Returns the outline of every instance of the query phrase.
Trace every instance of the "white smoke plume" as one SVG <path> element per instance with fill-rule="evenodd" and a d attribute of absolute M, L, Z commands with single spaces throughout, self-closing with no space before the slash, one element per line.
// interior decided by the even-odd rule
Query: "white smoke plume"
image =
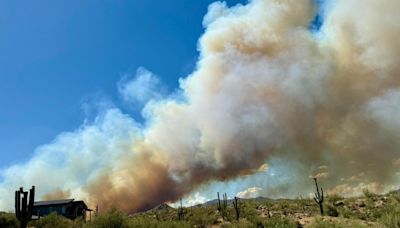
<path fill-rule="evenodd" d="M 124 101 L 128 103 L 136 106 L 145 104 L 151 100 L 161 99 L 163 95 L 162 95 L 166 89 L 161 86 L 161 82 L 159 78 L 149 71 L 144 68 L 138 68 L 135 78 L 131 79 L 128 75 L 124 76 L 117 84 L 119 93 Z"/>
<path fill-rule="evenodd" d="M 251 187 L 249 188 L 248 188 L 242 191 L 237 193 L 237 197 L 242 198 L 254 198 L 259 197 L 262 190 L 262 188 L 256 187 Z"/>
<path fill-rule="evenodd" d="M 373 185 L 376 190 L 383 191 L 397 182 L 394 161 L 400 158 L 399 148 L 400 58 L 400 0 L 342 0 L 332 1 L 329 8 L 324 11 L 324 23 L 318 34 L 310 31 L 309 26 L 316 13 L 315 5 L 309 0 L 253 0 L 246 4 L 229 8 L 221 1 L 211 4 L 203 23 L 207 29 L 199 41 L 200 56 L 195 71 L 181 82 L 181 99 L 158 99 L 147 104 L 144 110 L 146 121 L 144 125 L 140 125 L 117 109 L 108 109 L 91 124 L 86 124 L 74 132 L 60 134 L 52 143 L 39 147 L 30 161 L 2 170 L 3 180 L 0 184 L 0 209 L 12 208 L 13 191 L 20 186 L 36 185 L 41 197 L 63 195 L 84 199 L 92 205 L 108 208 L 115 206 L 129 212 L 143 210 L 164 202 L 174 201 L 205 183 L 214 180 L 226 180 L 256 172 L 271 157 L 283 157 L 297 165 L 301 173 L 293 174 L 284 185 L 278 185 L 274 191 L 280 192 L 304 186 L 309 176 L 318 171 L 318 167 L 325 165 L 325 187 L 351 194 L 352 189 Z M 128 96 L 129 86 L 121 86 Z M 351 177 L 357 175 L 356 184 Z"/>

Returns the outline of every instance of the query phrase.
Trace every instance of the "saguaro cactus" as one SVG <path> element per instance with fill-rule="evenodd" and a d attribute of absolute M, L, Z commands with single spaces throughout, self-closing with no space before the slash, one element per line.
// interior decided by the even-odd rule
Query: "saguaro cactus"
<path fill-rule="evenodd" d="M 36 186 L 32 186 L 32 187 L 29 191 L 29 203 L 28 200 L 28 192 L 24 192 L 22 187 L 18 190 L 15 193 L 15 214 L 17 218 L 20 222 L 20 227 L 22 228 L 26 228 L 27 226 L 28 221 L 30 221 L 32 216 L 34 203 L 35 187 Z M 21 201 L 21 197 L 22 195 L 22 199 Z"/>
<path fill-rule="evenodd" d="M 238 203 L 238 198 L 236 197 L 234 197 L 234 199 L 232 203 L 233 203 L 236 213 L 236 219 L 239 220 L 240 210 Z"/>
<path fill-rule="evenodd" d="M 217 201 L 218 199 L 217 204 L 217 210 L 220 211 L 221 211 L 222 208 L 221 207 L 220 199 L 219 192 L 217 192 Z"/>
<path fill-rule="evenodd" d="M 227 218 L 227 195 L 225 192 L 223 195 L 222 205 L 221 202 L 219 192 L 217 192 L 218 201 L 217 204 L 217 208 L 218 210 L 221 214 L 223 218 Z"/>
<path fill-rule="evenodd" d="M 227 202 L 228 202 L 227 198 L 227 194 L 225 192 L 223 195 L 223 209 L 226 210 L 227 208 Z"/>
<path fill-rule="evenodd" d="M 319 206 L 320 208 L 320 212 L 322 216 L 324 212 L 323 210 L 323 206 L 324 196 L 322 187 L 319 189 L 322 191 L 319 191 L 318 183 L 317 182 L 317 178 L 314 177 L 313 179 L 314 179 L 316 187 L 317 193 L 316 191 L 314 199 L 315 201 Z"/>
<path fill-rule="evenodd" d="M 178 209 L 178 219 L 180 220 L 184 220 L 184 210 L 182 204 L 182 199 L 180 199 L 180 207 Z"/>

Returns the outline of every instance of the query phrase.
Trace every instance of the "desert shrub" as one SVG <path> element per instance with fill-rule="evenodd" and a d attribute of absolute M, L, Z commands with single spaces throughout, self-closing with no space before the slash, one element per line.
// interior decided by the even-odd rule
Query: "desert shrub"
<path fill-rule="evenodd" d="M 329 220 L 321 218 L 315 218 L 312 223 L 307 226 L 309 228 L 349 228 L 347 227 L 357 228 L 368 227 L 368 226 L 360 222 L 355 220 L 341 219 Z"/>
<path fill-rule="evenodd" d="M 338 209 L 340 217 L 347 218 L 355 218 L 357 217 L 355 213 L 349 208 L 345 207 L 341 207 L 340 209 L 339 207 L 339 211 Z"/>
<path fill-rule="evenodd" d="M 341 196 L 337 194 L 331 194 L 333 195 L 329 195 L 327 198 L 329 203 L 333 204 L 337 202 L 337 201 L 344 200 L 344 197 Z"/>
<path fill-rule="evenodd" d="M 387 194 L 387 196 L 391 197 L 389 198 L 392 199 L 394 202 L 399 203 L 400 203 L 400 192 L 396 190 L 397 191 L 392 191 Z"/>
<path fill-rule="evenodd" d="M 141 216 L 143 217 L 139 217 L 129 218 L 128 223 L 127 222 L 128 227 L 147 228 L 189 228 L 190 226 L 188 222 L 184 221 L 159 221 L 153 218 L 145 217 Z"/>
<path fill-rule="evenodd" d="M 368 199 L 374 198 L 376 195 L 376 194 L 372 192 L 367 189 L 364 189 L 363 192 L 364 196 Z"/>
<path fill-rule="evenodd" d="M 236 220 L 231 223 L 225 224 L 224 224 L 220 227 L 227 228 L 251 228 L 258 227 L 256 226 L 250 222 L 244 219 L 239 219 L 239 221 L 236 221 Z"/>
<path fill-rule="evenodd" d="M 392 213 L 388 213 L 390 214 L 384 214 L 379 220 L 380 223 L 386 225 L 388 227 L 392 228 L 396 228 L 400 227 L 400 215 L 398 214 Z"/>
<path fill-rule="evenodd" d="M 400 228 L 400 206 L 398 205 L 391 209 L 386 211 L 379 219 L 378 221 L 388 227 L 393 228 Z"/>
<path fill-rule="evenodd" d="M 307 209 L 309 203 L 308 200 L 309 199 L 304 199 L 303 197 L 299 197 L 296 201 L 297 204 L 299 208 L 298 210 L 304 212 L 302 213 L 306 213 L 308 210 L 307 211 L 308 207 Z"/>
<path fill-rule="evenodd" d="M 266 220 L 262 223 L 263 227 L 268 228 L 294 228 L 298 227 L 298 223 L 296 221 L 288 219 L 288 218 L 273 217 Z"/>
<path fill-rule="evenodd" d="M 76 218 L 75 220 L 72 220 L 72 227 L 77 228 L 79 228 L 86 227 L 86 223 L 83 218 L 84 217 L 78 217 L 80 218 Z"/>
<path fill-rule="evenodd" d="M 253 206 L 251 207 L 247 205 L 240 207 L 240 218 L 244 218 L 248 221 L 253 224 L 257 224 L 261 222 L 261 219 L 258 214 L 257 209 Z M 235 220 L 237 218 L 235 217 L 231 219 Z M 235 213 L 233 213 L 231 214 L 236 216 Z"/>
<path fill-rule="evenodd" d="M 332 205 L 327 205 L 325 210 L 327 215 L 333 217 L 338 217 L 339 215 L 339 213 L 337 209 Z"/>
<path fill-rule="evenodd" d="M 55 228 L 53 227 L 62 228 L 68 228 L 73 227 L 73 221 L 66 218 L 60 215 L 59 215 L 55 212 L 52 213 L 46 216 L 42 217 L 38 220 L 32 221 L 29 223 L 29 226 L 33 226 L 37 228 Z"/>
<path fill-rule="evenodd" d="M 20 225 L 19 222 L 15 216 L 15 214 L 11 213 L 0 212 L 0 227 L 18 228 L 19 228 Z"/>
<path fill-rule="evenodd" d="M 213 210 L 206 208 L 199 208 L 192 216 L 188 218 L 191 226 L 204 227 L 216 223 L 217 219 L 218 219 L 219 215 L 214 212 Z"/>
<path fill-rule="evenodd" d="M 92 222 L 87 225 L 88 227 L 101 228 L 122 228 L 129 227 L 128 221 L 128 217 L 122 212 L 116 209 L 112 209 L 107 212 L 107 213 L 99 215 L 99 216 L 95 218 Z"/>

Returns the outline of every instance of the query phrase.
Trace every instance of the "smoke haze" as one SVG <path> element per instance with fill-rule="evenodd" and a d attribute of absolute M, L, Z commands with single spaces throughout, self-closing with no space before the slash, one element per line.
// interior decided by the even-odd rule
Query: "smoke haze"
<path fill-rule="evenodd" d="M 324 23 L 318 32 L 310 31 L 309 26 L 316 14 L 316 6 L 308 0 L 253 0 L 246 4 L 228 8 L 224 2 L 213 2 L 204 18 L 205 33 L 199 40 L 200 55 L 195 72 L 180 81 L 180 93 L 163 97 L 155 91 L 161 82 L 152 73 L 141 69 L 134 81 L 122 81 L 117 85 L 124 100 L 147 102 L 143 110 L 145 124 L 140 124 L 116 108 L 104 110 L 92 123 L 86 123 L 74 132 L 62 133 L 52 142 L 37 149 L 30 161 L 4 169 L 0 186 L 0 209 L 12 208 L 14 190 L 21 186 L 36 185 L 41 198 L 69 197 L 80 198 L 101 208 L 118 207 L 129 213 L 147 209 L 164 202 L 172 202 L 213 180 L 223 181 L 255 173 L 264 168 L 268 172 L 265 162 L 273 166 L 273 158 L 281 158 L 291 162 L 298 172 L 289 174 L 285 182 L 270 189 L 270 195 L 281 193 L 293 194 L 290 189 L 310 185 L 308 178 L 312 175 L 323 179 L 330 192 L 346 195 L 356 194 L 364 188 L 380 192 L 389 189 L 398 183 L 397 171 L 400 163 L 400 39 L 400 0 L 342 0 L 332 1 L 324 12 Z M 258 194 L 262 189 L 252 188 Z M 139 94 L 134 92 L 140 87 Z"/>

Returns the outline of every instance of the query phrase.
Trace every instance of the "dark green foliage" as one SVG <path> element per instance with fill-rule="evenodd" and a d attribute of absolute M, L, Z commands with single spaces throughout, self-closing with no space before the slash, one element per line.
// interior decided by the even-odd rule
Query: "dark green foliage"
<path fill-rule="evenodd" d="M 334 217 L 338 217 L 339 215 L 339 213 L 337 209 L 332 205 L 328 205 L 326 208 L 326 212 L 328 216 Z"/>
<path fill-rule="evenodd" d="M 364 196 L 369 199 L 378 196 L 376 194 L 372 192 L 367 189 L 364 189 L 363 192 Z"/>
<path fill-rule="evenodd" d="M 55 228 L 53 227 L 62 228 L 66 228 L 75 227 L 72 220 L 70 220 L 60 215 L 59 215 L 55 212 L 41 218 L 38 220 L 30 222 L 30 226 L 33 226 L 37 228 Z"/>
<path fill-rule="evenodd" d="M 20 224 L 15 215 L 16 214 L 10 213 L 0 212 L 0 227 L 15 228 L 19 228 L 20 226 Z"/>
<path fill-rule="evenodd" d="M 309 228 L 357 228 L 362 228 L 371 227 L 359 220 L 339 219 L 335 218 L 335 219 L 324 217 L 325 218 L 319 217 L 318 217 L 314 219 L 314 220 L 311 224 L 306 227 Z M 381 226 L 372 226 L 373 227 L 378 228 L 384 228 Z"/>
<path fill-rule="evenodd" d="M 94 221 L 90 224 L 90 227 L 101 228 L 119 228 L 132 227 L 129 224 L 128 218 L 126 214 L 116 209 L 112 209 L 107 212 L 108 213 L 98 215 Z"/>
<path fill-rule="evenodd" d="M 214 206 L 210 207 L 205 207 L 202 206 L 195 208 L 191 214 L 187 216 L 187 219 L 191 227 L 192 226 L 205 227 L 211 224 L 216 224 L 218 220 L 220 217 L 218 211 L 215 211 L 215 210 Z"/>

